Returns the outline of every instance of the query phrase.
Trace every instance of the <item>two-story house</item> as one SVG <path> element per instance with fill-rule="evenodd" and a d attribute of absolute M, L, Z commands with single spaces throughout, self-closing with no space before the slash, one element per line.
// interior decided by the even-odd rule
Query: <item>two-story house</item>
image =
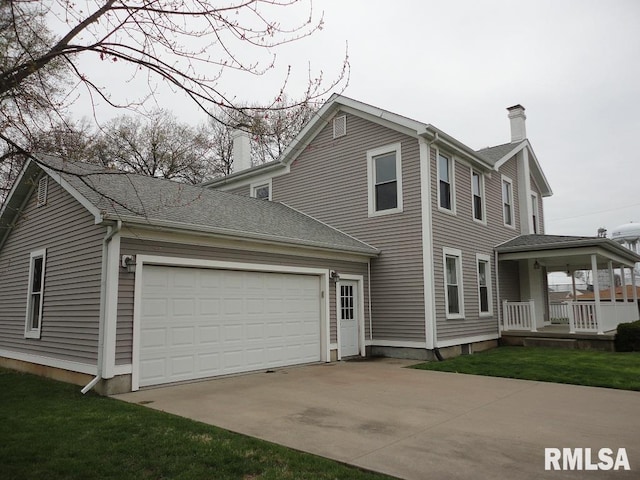
<path fill-rule="evenodd" d="M 424 359 L 488 349 L 511 331 L 544 329 L 549 315 L 545 273 L 558 270 L 633 268 L 640 256 L 605 238 L 544 236 L 543 198 L 552 192 L 526 136 L 524 108 L 510 107 L 511 142 L 476 151 L 436 128 L 338 95 L 331 97 L 277 161 L 257 167 L 248 166 L 248 137 L 237 134 L 234 164 L 249 167 L 204 186 L 193 186 L 42 156 L 28 160 L 0 211 L 0 365 L 64 379 L 106 392 L 136 390 L 143 387 L 313 362 L 328 362 L 358 355 L 385 355 Z M 595 300 L 567 306 L 568 332 L 603 333 L 633 315 L 634 303 L 601 302 L 595 289 Z"/>
<path fill-rule="evenodd" d="M 466 352 L 495 345 L 500 334 L 498 320 L 498 290 L 506 291 L 518 284 L 508 277 L 519 273 L 505 266 L 498 286 L 495 247 L 522 234 L 544 234 L 543 198 L 553 193 L 525 133 L 525 110 L 519 104 L 508 109 L 511 126 L 511 142 L 502 145 L 475 151 L 437 128 L 342 96 L 333 96 L 305 128 L 279 161 L 241 171 L 210 183 L 210 187 L 287 204 L 378 248 L 381 253 L 370 261 L 370 287 L 363 300 L 367 303 L 364 322 L 365 344 L 375 354 L 430 358 L 434 349 L 454 346 Z M 248 141 L 239 136 L 235 142 Z"/>

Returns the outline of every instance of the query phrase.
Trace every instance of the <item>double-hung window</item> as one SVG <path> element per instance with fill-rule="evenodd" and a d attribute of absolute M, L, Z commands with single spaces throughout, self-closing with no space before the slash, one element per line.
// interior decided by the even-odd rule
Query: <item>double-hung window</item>
<path fill-rule="evenodd" d="M 29 279 L 26 316 L 25 333 L 25 338 L 40 338 L 42 318 L 46 257 L 46 249 L 31 252 L 30 258 Z"/>
<path fill-rule="evenodd" d="M 538 197 L 536 193 L 531 193 L 531 211 L 532 217 L 533 233 L 536 234 L 540 233 L 539 230 L 539 225 L 538 202 Z"/>
<path fill-rule="evenodd" d="M 474 220 L 485 224 L 485 212 L 484 189 L 484 178 L 482 174 L 472 170 L 472 192 L 473 214 Z"/>
<path fill-rule="evenodd" d="M 446 318 L 464 318 L 463 284 L 462 277 L 462 255 L 460 250 L 445 248 L 443 249 L 444 263 L 445 297 L 446 311 Z"/>
<path fill-rule="evenodd" d="M 512 180 L 508 178 L 503 176 L 502 179 L 502 190 L 503 212 L 503 216 L 505 226 L 515 227 L 514 211 L 513 204 L 513 185 Z"/>
<path fill-rule="evenodd" d="M 438 175 L 438 204 L 440 209 L 451 212 L 455 212 L 454 185 L 454 173 L 453 160 L 450 158 L 439 153 L 438 156 L 438 165 L 437 169 Z"/>
<path fill-rule="evenodd" d="M 367 152 L 368 164 L 369 188 L 369 216 L 374 216 L 398 212 L 402 212 L 402 187 L 401 164 L 401 152 L 400 143 Z"/>
<path fill-rule="evenodd" d="M 479 301 L 479 310 L 480 316 L 487 316 L 492 315 L 491 279 L 490 261 L 490 257 L 486 255 L 476 254 L 477 270 L 478 291 Z"/>

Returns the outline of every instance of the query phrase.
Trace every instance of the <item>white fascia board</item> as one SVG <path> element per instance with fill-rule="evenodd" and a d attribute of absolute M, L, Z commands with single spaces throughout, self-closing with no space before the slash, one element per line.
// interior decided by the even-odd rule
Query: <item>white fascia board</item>
<path fill-rule="evenodd" d="M 220 235 L 212 235 L 203 233 L 178 231 L 167 229 L 131 226 L 125 226 L 121 232 L 122 238 L 150 241 L 166 242 L 175 244 L 190 245 L 265 253 L 269 253 L 300 257 L 311 257 L 321 259 L 340 260 L 366 264 L 370 257 L 354 253 L 343 252 L 302 247 L 294 248 L 290 245 L 256 241 Z"/>
<path fill-rule="evenodd" d="M 28 159 L 24 164 L 12 186 L 12 187 L 0 209 L 0 218 L 3 216 L 9 204 L 9 199 L 13 196 L 20 185 L 22 184 L 23 178 L 29 166 L 34 160 Z M 30 196 L 28 193 L 26 197 L 27 202 Z M 29 189 L 31 190 L 36 186 L 33 186 Z M 22 204 L 20 211 L 24 206 Z"/>
<path fill-rule="evenodd" d="M 81 194 L 65 180 L 64 180 L 59 172 L 53 170 L 42 164 L 38 165 L 55 181 L 70 194 L 84 207 L 94 216 L 96 225 L 103 222 L 103 216 L 99 209 L 92 204 L 88 199 Z"/>
<path fill-rule="evenodd" d="M 289 165 L 277 164 L 267 169 L 255 171 L 254 172 L 248 171 L 245 174 L 232 177 L 228 179 L 225 177 L 217 181 L 212 181 L 202 185 L 205 187 L 216 189 L 222 191 L 226 191 L 247 185 L 248 186 L 254 183 L 265 183 L 273 178 L 289 173 L 290 169 Z"/>
<path fill-rule="evenodd" d="M 250 234 L 245 232 L 227 229 L 160 220 L 140 219 L 136 217 L 126 216 L 114 216 L 112 220 L 120 220 L 130 226 L 143 228 L 164 229 L 171 231 L 191 232 L 196 234 L 205 235 L 216 235 L 227 238 L 233 238 L 239 240 L 249 240 L 257 242 L 269 244 L 286 245 L 314 250 L 330 251 L 346 253 L 368 257 L 378 256 L 378 252 L 369 252 L 349 247 L 338 247 L 321 243 L 307 243 L 293 239 L 282 238 L 273 235 L 261 234 Z M 111 218 L 111 214 L 109 216 L 105 218 Z"/>
<path fill-rule="evenodd" d="M 542 188 L 540 188 L 540 182 L 536 181 L 538 187 L 542 196 L 545 197 L 553 196 L 553 192 L 536 156 L 534 152 L 531 144 L 528 139 L 525 141 L 528 148 L 529 154 L 529 160 L 533 171 L 534 181 L 536 176 L 543 183 Z"/>
<path fill-rule="evenodd" d="M 485 162 L 475 151 L 463 143 L 441 130 L 431 125 L 426 125 L 419 133 L 437 144 L 445 147 L 445 150 L 449 150 L 454 155 L 461 161 L 468 166 L 476 168 L 480 167 L 481 170 L 489 172 L 494 168 Z"/>
<path fill-rule="evenodd" d="M 512 157 L 525 148 L 526 141 L 521 141 L 515 145 L 513 149 L 511 150 L 495 163 L 493 169 L 496 171 L 505 163 L 512 158 Z"/>

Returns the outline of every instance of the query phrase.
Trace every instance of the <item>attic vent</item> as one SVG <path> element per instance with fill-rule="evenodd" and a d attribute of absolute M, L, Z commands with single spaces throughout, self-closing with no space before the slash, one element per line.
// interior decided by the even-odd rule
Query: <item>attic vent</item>
<path fill-rule="evenodd" d="M 49 177 L 45 176 L 40 179 L 38 183 L 37 198 L 37 207 L 42 206 L 46 204 L 47 200 L 47 194 L 48 178 Z"/>
<path fill-rule="evenodd" d="M 342 115 L 333 119 L 333 139 L 340 137 L 345 136 L 347 132 L 346 131 L 346 115 Z"/>

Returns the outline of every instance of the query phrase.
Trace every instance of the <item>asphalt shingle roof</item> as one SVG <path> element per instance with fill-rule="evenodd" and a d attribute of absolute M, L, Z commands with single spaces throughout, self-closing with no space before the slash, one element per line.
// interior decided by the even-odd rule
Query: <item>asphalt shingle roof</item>
<path fill-rule="evenodd" d="M 508 143 L 486 148 L 481 149 L 475 152 L 487 161 L 492 166 L 496 164 L 497 162 L 523 142 L 517 142 L 515 143 Z"/>
<path fill-rule="evenodd" d="M 105 218 L 120 219 L 130 222 L 153 225 L 158 223 L 169 224 L 175 228 L 236 236 L 374 255 L 378 253 L 377 249 L 284 204 L 272 202 L 157 178 L 105 169 L 92 165 L 67 162 L 48 156 L 41 159 L 43 164 L 56 172 L 102 213 Z"/>

